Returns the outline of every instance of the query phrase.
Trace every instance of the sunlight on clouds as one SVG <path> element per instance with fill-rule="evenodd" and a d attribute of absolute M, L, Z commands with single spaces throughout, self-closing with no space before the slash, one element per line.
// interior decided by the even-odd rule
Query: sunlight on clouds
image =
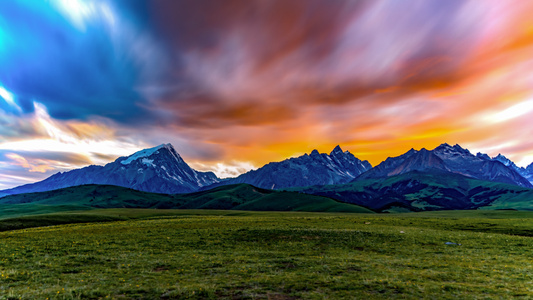
<path fill-rule="evenodd" d="M 529 113 L 533 111 L 533 100 L 527 100 L 516 104 L 500 112 L 491 114 L 492 115 L 487 116 L 488 121 L 499 123 L 499 122 L 503 122 L 517 118 Z"/>
<path fill-rule="evenodd" d="M 54 6 L 55 5 L 59 12 L 61 12 L 78 30 L 85 31 L 86 27 L 86 23 L 88 19 L 92 18 L 98 11 L 97 3 L 93 3 L 80 0 L 55 0 L 52 2 Z"/>
<path fill-rule="evenodd" d="M 129 155 L 138 150 L 142 147 L 130 144 L 111 141 L 79 141 L 76 143 L 65 143 L 65 142 L 52 139 L 46 139 L 35 139 L 0 143 L 0 150 L 19 151 L 48 152 L 56 152 L 75 153 L 89 157 L 92 163 L 97 164 L 101 164 L 108 163 L 108 160 L 102 160 L 101 155 L 106 154 L 117 157 Z M 82 166 L 65 165 L 68 169 Z"/>
<path fill-rule="evenodd" d="M 36 174 L 34 173 L 28 173 L 24 172 L 24 176 L 20 176 L 9 174 L 4 173 L 0 173 L 0 189 L 7 189 L 16 186 L 28 183 L 34 182 L 36 178 L 27 175 Z M 12 166 L 5 163 L 0 163 L 0 168 L 5 169 L 10 167 Z"/>
<path fill-rule="evenodd" d="M 39 103 L 34 102 L 35 116 L 35 121 L 37 124 L 36 128 L 44 130 L 45 135 L 51 138 L 60 142 L 69 143 L 74 143 L 75 139 L 71 136 L 59 128 L 59 127 L 49 115 L 47 111 L 45 106 Z"/>
<path fill-rule="evenodd" d="M 55 120 L 50 116 L 45 106 L 37 102 L 34 102 L 35 115 L 32 121 L 34 128 L 44 136 L 63 143 L 70 144 L 75 144 L 83 142 L 93 143 L 97 141 L 114 139 L 114 130 L 102 124 L 94 122 L 69 121 L 63 122 Z"/>
<path fill-rule="evenodd" d="M 2 86 L 0 86 L 0 96 L 10 104 L 13 105 L 14 103 L 14 101 L 13 94 L 8 91 Z"/>
<path fill-rule="evenodd" d="M 18 165 L 24 168 L 29 170 L 29 172 L 33 172 L 44 173 L 49 170 L 53 170 L 54 168 L 45 163 L 47 162 L 43 160 L 36 160 L 31 163 L 28 160 L 21 156 L 17 154 L 13 153 L 10 153 L 6 154 L 6 158 L 7 157 L 13 161 L 15 165 Z"/>
<path fill-rule="evenodd" d="M 114 131 L 103 124 L 95 123 L 85 123 L 77 121 L 59 121 L 50 117 L 44 105 L 36 103 L 34 114 L 25 116 L 25 121 L 37 135 L 19 136 L 3 139 L 4 142 L 0 142 L 0 152 L 4 152 L 7 159 L 1 169 L 10 170 L 10 174 L 4 174 L 0 178 L 0 187 L 7 188 L 41 180 L 53 173 L 60 171 L 67 171 L 78 168 L 84 167 L 90 164 L 103 165 L 108 163 L 120 156 L 126 156 L 151 145 L 121 140 L 116 136 Z M 62 153 L 63 159 L 46 159 L 29 157 L 24 153 L 41 153 L 44 157 L 57 153 Z M 79 159 L 67 158 L 77 156 Z M 24 172 L 30 172 L 23 176 Z"/>
<path fill-rule="evenodd" d="M 525 166 L 523 167 L 530 165 L 532 162 L 533 164 L 533 155 L 524 155 L 517 161 L 515 161 L 515 164 L 518 166 Z"/>
<path fill-rule="evenodd" d="M 110 162 L 103 158 L 105 155 L 115 157 L 128 155 L 148 145 L 142 144 L 135 144 L 118 140 L 114 135 L 114 131 L 102 124 L 94 123 L 85 123 L 73 121 L 69 121 L 63 122 L 53 119 L 48 113 L 45 106 L 39 103 L 34 102 L 35 112 L 30 118 L 29 121 L 41 136 L 24 139 L 8 140 L 0 144 L 0 150 L 12 151 L 47 152 L 57 152 L 74 153 L 86 156 L 93 164 L 104 164 Z M 38 172 L 52 168 L 63 169 L 70 169 L 81 166 L 76 165 L 64 164 L 60 162 L 49 162 L 54 165 L 47 169 L 39 165 L 32 167 L 31 163 L 27 164 L 20 155 L 12 156 L 8 157 L 15 161 L 20 165 Z"/>
<path fill-rule="evenodd" d="M 0 97 L 2 97 L 10 106 L 14 107 L 19 111 L 21 111 L 21 108 L 16 104 L 15 99 L 13 93 L 10 92 L 4 87 L 0 85 Z"/>
<path fill-rule="evenodd" d="M 55 171 L 82 167 L 84 163 L 105 164 L 117 157 L 162 143 L 172 142 L 196 170 L 213 171 L 220 177 L 235 176 L 271 161 L 278 161 L 316 149 L 327 153 L 337 144 L 375 165 L 390 156 L 399 155 L 411 148 L 432 148 L 443 142 L 453 143 L 491 154 L 500 152 L 519 161 L 530 160 L 533 149 L 531 122 L 533 103 L 530 97 L 533 84 L 531 50 L 533 46 L 532 0 L 510 4 L 495 0 L 479 1 L 413 1 L 408 4 L 391 1 L 349 1 L 332 4 L 325 1 L 211 2 L 209 11 L 197 1 L 26 0 L 15 6 L 2 3 L 1 7 L 12 7 L 0 15 L 0 65 L 5 74 L 0 79 L 0 113 L 0 155 L 17 171 L 22 170 L 34 179 L 45 174 L 36 172 L 43 162 Z M 39 155 L 47 155 L 46 161 L 36 161 Z M 81 159 L 65 157 L 75 152 Z"/>
<path fill-rule="evenodd" d="M 223 163 L 219 162 L 215 164 L 205 164 L 198 162 L 193 162 L 189 164 L 192 168 L 204 172 L 211 171 L 216 174 L 220 178 L 224 178 L 235 177 L 243 173 L 256 169 L 254 165 L 249 162 L 244 162 L 235 161 L 228 163 Z"/>

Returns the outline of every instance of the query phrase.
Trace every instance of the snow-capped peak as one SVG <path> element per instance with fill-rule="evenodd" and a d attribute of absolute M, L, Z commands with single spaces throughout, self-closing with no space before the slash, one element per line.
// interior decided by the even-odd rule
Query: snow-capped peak
<path fill-rule="evenodd" d="M 159 149 L 164 148 L 172 148 L 172 144 L 161 144 L 161 145 L 151 148 L 141 150 L 133 154 L 126 159 L 120 162 L 122 163 L 120 164 L 127 165 L 136 160 L 142 158 L 148 157 L 157 152 Z"/>
<path fill-rule="evenodd" d="M 517 168 L 514 162 L 509 159 L 505 156 L 501 154 L 496 155 L 498 156 L 492 158 L 492 160 L 498 161 L 502 163 L 506 166 L 516 167 Z"/>
<path fill-rule="evenodd" d="M 448 154 L 456 153 L 464 155 L 472 155 L 468 149 L 463 149 L 460 145 L 456 144 L 457 145 L 452 146 L 446 143 L 443 143 L 437 147 L 433 150 L 437 153 Z"/>

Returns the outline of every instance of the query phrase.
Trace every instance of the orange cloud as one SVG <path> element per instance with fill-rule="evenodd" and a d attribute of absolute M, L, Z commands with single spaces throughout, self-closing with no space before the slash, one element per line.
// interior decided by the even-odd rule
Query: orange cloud
<path fill-rule="evenodd" d="M 45 173 L 46 171 L 54 169 L 54 168 L 50 166 L 49 162 L 42 160 L 35 160 L 30 162 L 23 157 L 17 154 L 13 153 L 9 153 L 5 155 L 5 156 L 13 161 L 15 165 L 18 165 L 24 168 L 29 170 L 29 172 L 32 172 Z"/>
<path fill-rule="evenodd" d="M 523 110 L 513 114 L 513 107 L 523 108 L 532 98 L 533 38 L 532 1 L 518 1 L 421 1 L 408 5 L 394 1 L 335 1 L 336 5 L 322 1 L 232 1 L 153 2 L 156 32 L 164 38 L 170 54 L 169 73 L 161 83 L 152 83 L 143 90 L 151 105 L 142 107 L 158 118 L 149 124 L 119 127 L 111 121 L 58 121 L 43 113 L 33 128 L 41 136 L 88 147 L 98 142 L 106 146 L 87 155 L 102 162 L 116 157 L 115 145 L 144 146 L 177 141 L 175 145 L 184 158 L 205 171 L 211 168 L 225 174 L 235 174 L 245 169 L 284 159 L 316 149 L 328 153 L 336 144 L 375 165 L 390 156 L 398 155 L 412 148 L 432 148 L 444 142 L 455 143 L 494 155 L 498 151 L 518 161 L 532 161 L 533 143 L 528 142 L 533 132 L 533 112 Z M 12 160 L 28 169 L 33 169 L 36 163 L 12 156 Z"/>

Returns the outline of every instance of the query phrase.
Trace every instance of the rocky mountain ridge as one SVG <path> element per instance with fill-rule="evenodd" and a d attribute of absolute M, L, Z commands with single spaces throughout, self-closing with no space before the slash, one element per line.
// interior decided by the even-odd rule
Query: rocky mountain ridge
<path fill-rule="evenodd" d="M 262 188 L 271 189 L 283 189 L 295 187 L 318 185 L 331 185 L 347 183 L 372 168 L 371 164 L 367 161 L 361 161 L 348 151 L 343 151 L 340 146 L 336 146 L 329 154 L 325 153 L 320 153 L 315 149 L 311 153 L 277 162 L 271 162 L 258 169 L 247 172 L 235 178 L 227 179 L 214 185 L 246 183 Z"/>
<path fill-rule="evenodd" d="M 446 143 L 444 143 L 432 150 L 423 149 L 419 150 L 412 149 L 400 156 L 387 158 L 385 161 L 359 176 L 354 180 L 359 180 L 385 178 L 406 173 L 413 171 L 427 171 L 438 170 L 457 174 L 476 179 L 512 184 L 523 187 L 532 188 L 533 185 L 517 171 L 496 159 L 492 159 L 486 155 L 481 154 L 473 155 L 469 150 L 457 145 L 452 146 Z"/>
<path fill-rule="evenodd" d="M 452 146 L 445 143 L 432 150 L 423 149 L 419 150 L 412 149 L 398 157 L 390 157 L 373 168 L 368 161 L 362 161 L 348 151 L 344 151 L 338 145 L 328 154 L 314 150 L 310 153 L 278 162 L 271 162 L 256 170 L 250 171 L 234 178 L 220 179 L 212 172 L 200 172 L 193 169 L 187 164 L 170 144 L 164 144 L 137 152 L 127 157 L 121 157 L 104 166 L 91 166 L 53 175 L 45 180 L 7 190 L 0 191 L 0 197 L 13 194 L 47 191 L 68 187 L 87 184 L 100 184 L 115 185 L 143 191 L 169 194 L 194 192 L 200 190 L 205 190 L 224 185 L 244 183 L 267 189 L 284 189 L 309 186 L 337 185 L 369 179 L 383 179 L 415 171 L 420 172 L 442 172 L 460 175 L 475 179 L 505 183 L 532 189 L 533 171 L 533 164 L 525 168 L 519 168 L 510 160 L 501 154 L 492 158 L 485 154 L 479 153 L 475 155 L 458 145 Z"/>

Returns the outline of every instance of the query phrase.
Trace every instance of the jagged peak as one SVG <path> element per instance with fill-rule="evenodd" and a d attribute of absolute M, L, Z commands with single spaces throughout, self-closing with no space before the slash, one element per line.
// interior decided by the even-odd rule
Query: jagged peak
<path fill-rule="evenodd" d="M 454 147 L 447 143 L 443 143 L 434 149 L 433 151 L 439 152 L 441 151 L 445 152 L 449 152 L 453 151 L 454 152 L 458 152 L 464 154 L 471 154 L 469 150 L 461 147 L 459 144 L 455 144 Z"/>
<path fill-rule="evenodd" d="M 459 145 L 451 146 L 450 144 L 446 143 L 442 143 L 434 149 L 432 150 L 435 151 L 450 151 L 459 150 L 457 149 L 459 148 L 455 147 Z M 459 147 L 460 149 L 460 146 Z"/>
<path fill-rule="evenodd" d="M 484 153 L 478 152 L 476 155 L 476 157 L 487 160 L 491 160 L 491 159 L 488 155 Z"/>
<path fill-rule="evenodd" d="M 339 145 L 338 145 L 331 151 L 330 155 L 338 154 L 342 154 L 343 152 L 343 151 Z"/>
<path fill-rule="evenodd" d="M 319 154 L 318 150 L 314 149 L 310 154 L 310 156 L 314 156 L 319 155 Z"/>
<path fill-rule="evenodd" d="M 436 147 L 435 149 L 464 149 L 458 144 L 453 145 L 453 146 L 445 142 L 446 143 L 443 143 Z"/>
<path fill-rule="evenodd" d="M 413 148 L 410 149 L 410 150 L 405 153 L 415 153 L 419 151 Z"/>
<path fill-rule="evenodd" d="M 500 153 L 498 155 L 492 158 L 492 160 L 498 161 L 502 163 L 507 166 L 511 166 L 516 167 L 515 163 L 505 156 Z"/>
<path fill-rule="evenodd" d="M 499 154 L 492 158 L 493 159 L 504 159 L 508 160 L 508 158 L 504 155 L 500 153 L 497 153 Z"/>
<path fill-rule="evenodd" d="M 471 152 L 467 149 L 462 147 L 458 144 L 456 144 L 455 146 L 454 144 L 454 149 L 458 150 L 460 152 L 467 154 L 471 154 Z"/>

